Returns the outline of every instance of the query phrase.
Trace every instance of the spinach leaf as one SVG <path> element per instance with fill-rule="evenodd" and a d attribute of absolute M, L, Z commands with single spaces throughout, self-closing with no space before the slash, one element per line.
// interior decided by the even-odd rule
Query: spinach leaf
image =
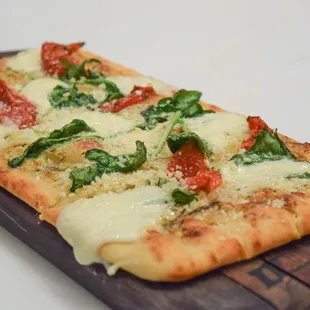
<path fill-rule="evenodd" d="M 92 181 L 98 176 L 100 176 L 100 168 L 97 164 L 93 164 L 93 165 L 85 167 L 72 170 L 70 174 L 70 178 L 72 182 L 72 185 L 70 190 L 71 192 L 75 192 L 78 188 L 91 184 Z"/>
<path fill-rule="evenodd" d="M 82 78 L 98 78 L 100 75 L 100 73 L 95 72 L 85 68 L 85 66 L 92 63 L 97 64 L 101 64 L 101 61 L 93 58 L 91 59 L 86 60 L 80 64 L 77 65 L 65 59 L 61 60 L 62 64 L 66 67 L 66 70 L 65 74 L 60 78 L 65 81 L 69 81 L 72 79 L 78 80 Z M 104 76 L 101 72 L 101 76 L 104 77 Z"/>
<path fill-rule="evenodd" d="M 103 173 L 120 172 L 129 172 L 133 171 L 137 169 L 146 161 L 146 157 L 147 151 L 144 143 L 138 140 L 136 143 L 136 150 L 134 154 L 129 154 L 123 155 L 113 156 L 104 151 L 99 149 L 95 149 L 87 151 L 85 155 L 86 158 L 97 163 L 102 169 Z"/>
<path fill-rule="evenodd" d="M 49 96 L 49 100 L 53 108 L 57 108 L 59 109 L 65 107 L 80 107 L 93 105 L 98 103 L 97 102 L 94 97 L 90 95 L 85 93 L 79 92 L 75 86 L 71 87 L 66 87 L 59 85 L 57 85 L 53 90 Z"/>
<path fill-rule="evenodd" d="M 104 174 L 108 174 L 114 172 L 123 172 L 121 173 L 131 172 L 138 169 L 147 159 L 146 155 L 147 151 L 144 143 L 140 141 L 136 141 L 136 149 L 135 153 L 115 156 L 113 156 L 102 150 L 98 149 L 94 149 L 86 152 L 85 156 L 88 160 L 95 161 L 95 164 L 82 168 L 77 168 L 73 170 L 70 174 L 70 178 L 72 181 L 72 186 L 70 190 L 72 193 L 78 188 L 88 185 L 97 177 L 100 177 Z"/>
<path fill-rule="evenodd" d="M 198 145 L 202 152 L 208 156 L 210 156 L 212 153 L 206 141 L 202 139 L 196 134 L 192 132 L 185 132 L 183 133 L 171 135 L 168 137 L 167 142 L 168 146 L 172 153 L 174 153 L 178 151 L 183 145 L 189 142 L 194 142 Z"/>
<path fill-rule="evenodd" d="M 267 128 L 263 128 L 259 134 L 257 135 L 256 139 L 250 149 L 249 149 L 243 153 L 235 155 L 231 158 L 237 165 L 250 165 L 267 161 L 275 161 L 280 160 L 285 158 L 294 160 L 299 161 L 290 151 L 282 140 L 278 136 L 277 132 L 273 133 L 268 130 Z"/>
<path fill-rule="evenodd" d="M 105 85 L 105 90 L 106 98 L 103 103 L 108 102 L 115 99 L 123 98 L 124 96 L 120 91 L 116 85 L 116 84 L 110 81 L 106 80 L 105 79 L 102 83 L 106 84 Z"/>
<path fill-rule="evenodd" d="M 26 148 L 23 155 L 14 158 L 8 162 L 10 167 L 15 168 L 19 166 L 23 163 L 26 158 L 34 158 L 38 157 L 41 153 L 55 145 L 63 143 L 68 141 L 81 139 L 98 138 L 102 138 L 97 136 L 84 136 L 76 135 L 82 132 L 91 132 L 95 131 L 91 128 L 82 120 L 75 119 L 71 123 L 64 126 L 60 129 L 54 130 L 49 136 L 44 138 L 40 138 Z"/>
<path fill-rule="evenodd" d="M 216 113 L 211 110 L 203 110 L 203 109 L 199 102 L 201 96 L 201 92 L 195 91 L 188 91 L 184 89 L 180 89 L 173 97 L 164 98 L 159 101 L 157 105 L 151 106 L 145 110 L 141 112 L 142 115 L 145 119 L 145 124 L 142 125 L 142 128 L 151 129 L 155 127 L 157 123 L 161 123 L 167 121 L 169 113 L 174 113 L 181 110 L 182 117 L 188 118 L 200 116 L 207 113 Z"/>
<path fill-rule="evenodd" d="M 76 83 L 88 84 L 92 85 L 97 86 L 101 84 L 105 84 L 105 88 L 106 98 L 103 103 L 108 102 L 115 99 L 123 98 L 124 96 L 119 89 L 116 84 L 106 79 L 105 75 L 103 73 L 94 71 L 89 69 L 84 69 L 87 64 L 93 63 L 102 64 L 98 59 L 90 59 L 83 62 L 80 65 L 76 65 L 66 60 L 61 61 L 68 68 L 65 74 L 61 79 L 69 82 L 73 80 Z"/>
<path fill-rule="evenodd" d="M 81 132 L 95 132 L 95 130 L 88 126 L 86 122 L 83 120 L 77 119 L 73 119 L 70 123 L 63 126 L 62 128 L 54 130 L 55 131 L 51 132 L 48 138 L 53 139 L 58 139 L 72 136 L 77 134 Z"/>
<path fill-rule="evenodd" d="M 178 188 L 174 189 L 172 193 L 172 197 L 177 204 L 187 204 L 191 203 L 194 199 L 197 199 L 197 193 L 190 191 L 186 189 L 184 189 Z"/>
<path fill-rule="evenodd" d="M 286 177 L 288 179 L 296 178 L 301 179 L 310 179 L 310 173 L 306 172 L 302 174 L 291 174 Z"/>

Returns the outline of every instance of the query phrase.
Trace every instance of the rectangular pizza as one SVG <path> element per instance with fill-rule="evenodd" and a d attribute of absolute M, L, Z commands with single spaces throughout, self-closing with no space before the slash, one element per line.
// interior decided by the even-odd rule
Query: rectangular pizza
<path fill-rule="evenodd" d="M 253 257 L 310 233 L 310 144 L 297 142 L 281 134 L 259 117 L 230 112 L 201 101 L 202 93 L 196 90 L 178 89 L 152 77 L 142 75 L 135 71 L 83 50 L 83 43 L 61 44 L 46 42 L 38 49 L 25 50 L 14 56 L 0 59 L 0 185 L 39 212 L 41 220 L 49 222 L 72 247 L 76 260 L 83 265 L 102 263 L 110 276 L 121 268 L 143 279 L 154 281 L 183 281 L 222 266 Z"/>

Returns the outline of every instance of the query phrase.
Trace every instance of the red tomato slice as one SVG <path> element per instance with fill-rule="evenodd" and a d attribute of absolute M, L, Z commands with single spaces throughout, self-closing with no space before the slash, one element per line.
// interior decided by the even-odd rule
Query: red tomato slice
<path fill-rule="evenodd" d="M 247 119 L 250 132 L 250 136 L 243 141 L 242 144 L 242 148 L 246 149 L 247 150 L 250 148 L 255 140 L 256 137 L 262 129 L 266 127 L 269 129 L 270 129 L 266 123 L 258 116 L 249 117 Z"/>
<path fill-rule="evenodd" d="M 37 115 L 36 106 L 23 96 L 17 91 L 9 86 L 5 81 L 0 79 L 0 123 L 4 123 L 9 120 L 13 122 L 19 129 L 30 127 L 36 124 L 36 119 Z"/>
<path fill-rule="evenodd" d="M 100 109 L 105 112 L 109 112 L 116 113 L 130 106 L 138 104 L 144 101 L 150 97 L 156 94 L 155 90 L 150 86 L 145 87 L 139 86 L 134 86 L 133 90 L 131 92 L 127 97 L 123 98 L 116 99 L 104 104 L 100 105 L 99 108 Z"/>
<path fill-rule="evenodd" d="M 191 142 L 183 145 L 173 156 L 167 167 L 168 174 L 173 176 L 179 179 L 184 179 L 196 176 L 200 171 L 207 171 L 207 166 L 204 159 L 204 156 L 197 144 L 193 142 Z"/>
<path fill-rule="evenodd" d="M 186 180 L 186 183 L 189 190 L 192 190 L 197 191 L 201 189 L 203 189 L 214 190 L 222 185 L 222 179 L 221 174 L 217 171 L 200 171 L 197 175 L 190 178 Z"/>
<path fill-rule="evenodd" d="M 66 45 L 59 44 L 50 42 L 47 42 L 42 45 L 41 52 L 41 59 L 44 71 L 49 75 L 54 76 L 62 76 L 66 71 L 66 67 L 62 64 L 60 60 L 65 59 L 75 64 L 78 64 L 78 60 L 72 55 L 81 48 L 84 44 L 83 42 Z"/>
<path fill-rule="evenodd" d="M 206 163 L 205 162 L 204 155 L 196 143 L 191 142 L 183 145 L 173 156 L 167 167 L 167 172 L 169 176 L 173 176 L 179 180 L 184 178 L 186 186 L 190 190 L 198 191 L 206 189 L 207 190 L 214 190 L 222 185 L 222 181 L 221 174 L 217 171 L 209 171 Z"/>

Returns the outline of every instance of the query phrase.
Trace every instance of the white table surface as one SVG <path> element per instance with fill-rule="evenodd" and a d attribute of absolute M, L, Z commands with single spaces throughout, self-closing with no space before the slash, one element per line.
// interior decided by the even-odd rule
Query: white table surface
<path fill-rule="evenodd" d="M 310 0 L 267 0 L 263 1 L 241 0 L 202 1 L 164 0 L 145 1 L 93 0 L 84 1 L 42 0 L 0 0 L 0 50 L 6 50 L 39 46 L 45 40 L 67 43 L 86 40 L 88 49 L 108 58 L 126 65 L 146 74 L 154 76 L 176 86 L 202 91 L 206 100 L 229 110 L 241 112 L 252 115 L 260 115 L 274 128 L 298 140 L 310 141 L 309 119 L 310 111 L 310 47 L 309 33 L 310 25 Z M 104 305 L 89 294 L 41 257 L 5 231 L 0 228 L 0 252 L 1 264 L 0 297 L 2 310 L 19 309 L 64 309 L 102 309 Z"/>

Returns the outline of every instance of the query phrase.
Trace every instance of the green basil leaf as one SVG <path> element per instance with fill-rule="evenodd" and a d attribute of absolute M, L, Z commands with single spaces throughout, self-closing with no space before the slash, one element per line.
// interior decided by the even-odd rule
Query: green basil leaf
<path fill-rule="evenodd" d="M 194 142 L 198 145 L 202 152 L 208 156 L 210 156 L 212 153 L 206 141 L 202 139 L 196 134 L 192 132 L 185 132 L 183 133 L 171 135 L 168 137 L 167 142 L 168 146 L 172 153 L 174 153 L 178 151 L 183 145 L 189 142 Z"/>
<path fill-rule="evenodd" d="M 184 188 L 185 189 L 175 188 L 172 193 L 172 197 L 177 204 L 182 204 L 182 205 L 191 203 L 194 199 L 197 199 L 197 193 L 188 190 Z"/>
<path fill-rule="evenodd" d="M 26 158 L 37 158 L 41 153 L 55 145 L 74 140 L 82 139 L 83 138 L 87 139 L 92 138 L 101 138 L 97 136 L 88 136 L 82 137 L 84 136 L 76 135 L 82 132 L 93 132 L 94 130 L 87 125 L 83 120 L 79 120 L 75 119 L 71 123 L 64 126 L 60 129 L 54 130 L 49 136 L 44 138 L 40 138 L 26 148 L 23 155 L 14 158 L 8 162 L 10 167 L 15 168 L 19 166 L 23 163 Z"/>
<path fill-rule="evenodd" d="M 135 153 L 115 156 L 113 156 L 102 150 L 98 149 L 90 150 L 86 152 L 85 156 L 88 160 L 97 162 L 93 165 L 89 166 L 85 168 L 77 168 L 73 170 L 70 174 L 70 178 L 72 181 L 72 186 L 70 190 L 73 192 L 78 188 L 82 187 L 91 183 L 97 176 L 100 177 L 104 174 L 108 174 L 114 172 L 123 172 L 121 173 L 131 172 L 137 170 L 147 159 L 147 151 L 144 143 L 140 141 L 136 141 L 136 149 Z"/>
<path fill-rule="evenodd" d="M 160 100 L 157 105 L 151 106 L 145 110 L 141 112 L 142 116 L 145 118 L 145 122 L 144 127 L 149 129 L 155 127 L 157 123 L 163 122 L 167 120 L 167 115 L 181 110 L 182 117 L 188 118 L 200 116 L 207 113 L 216 113 L 211 110 L 203 110 L 203 109 L 199 102 L 201 96 L 201 92 L 195 91 L 188 91 L 184 89 L 180 89 L 173 97 L 165 98 Z"/>
<path fill-rule="evenodd" d="M 85 107 L 97 104 L 97 102 L 93 96 L 85 93 L 80 92 L 75 88 L 77 87 L 66 87 L 59 85 L 57 85 L 53 90 L 49 96 L 49 100 L 53 108 L 62 109 L 60 108 L 69 107 Z"/>
<path fill-rule="evenodd" d="M 278 136 L 277 132 L 273 133 L 268 130 L 267 128 L 263 128 L 256 138 L 251 148 L 243 153 L 235 155 L 231 158 L 237 165 L 250 165 L 267 161 L 275 161 L 280 160 L 285 158 L 294 160 L 298 160 L 290 151 L 282 140 Z"/>
<path fill-rule="evenodd" d="M 291 174 L 286 177 L 288 179 L 296 178 L 301 179 L 310 179 L 310 173 L 306 172 L 302 174 Z"/>

